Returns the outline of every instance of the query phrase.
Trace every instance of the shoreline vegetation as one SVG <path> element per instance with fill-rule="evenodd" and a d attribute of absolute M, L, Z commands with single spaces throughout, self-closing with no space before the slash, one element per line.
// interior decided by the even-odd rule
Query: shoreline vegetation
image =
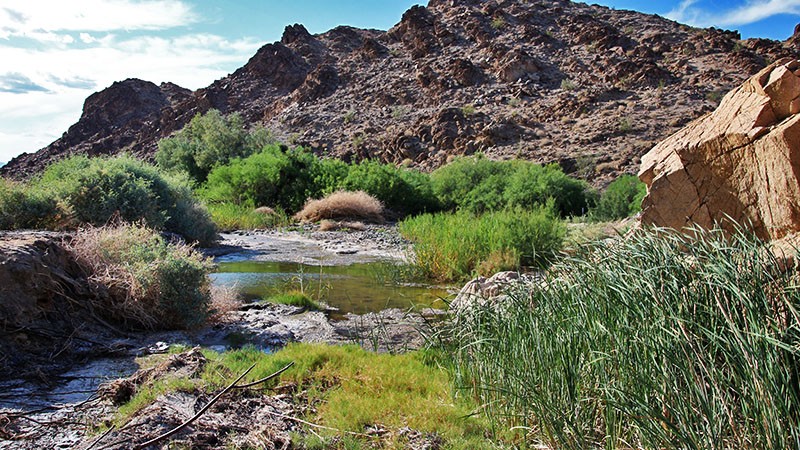
<path fill-rule="evenodd" d="M 291 440 L 299 448 L 405 448 L 404 426 L 423 435 L 438 448 L 790 448 L 800 442 L 800 362 L 797 271 L 776 259 L 762 242 L 743 231 L 732 235 L 696 229 L 691 238 L 668 230 L 638 229 L 623 238 L 607 234 L 608 222 L 636 215 L 645 191 L 641 181 L 625 174 L 600 193 L 553 165 L 543 166 L 523 161 L 491 161 L 479 155 L 459 158 L 430 174 L 372 161 L 349 164 L 279 144 L 265 129 L 244 130 L 241 119 L 213 112 L 194 118 L 186 128 L 160 143 L 155 167 L 128 156 L 91 159 L 77 156 L 55 164 L 26 183 L 0 180 L 0 229 L 36 228 L 78 230 L 71 245 L 97 284 L 112 293 L 94 307 L 109 320 L 144 329 L 194 328 L 216 312 L 207 277 L 210 264 L 187 245 L 166 241 L 163 236 L 180 235 L 188 244 L 210 245 L 218 230 L 286 227 L 299 220 L 351 223 L 392 221 L 414 248 L 413 269 L 402 268 L 436 281 L 459 282 L 505 270 L 537 270 L 542 276 L 513 288 L 497 301 L 458 310 L 439 323 L 424 349 L 400 354 L 375 354 L 354 346 L 290 345 L 269 355 L 251 347 L 219 354 L 203 350 L 208 362 L 202 374 L 146 384 L 118 409 L 117 426 L 123 425 L 138 411 L 169 392 L 215 392 L 254 363 L 250 382 L 294 362 L 269 388 L 290 389 L 292 400 L 303 406 L 302 424 Z M 274 300 L 307 308 L 318 307 L 313 298 L 288 291 Z"/>

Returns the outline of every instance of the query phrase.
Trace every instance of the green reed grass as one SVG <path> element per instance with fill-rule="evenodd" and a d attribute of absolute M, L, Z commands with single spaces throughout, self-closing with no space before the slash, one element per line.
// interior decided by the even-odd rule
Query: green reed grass
<path fill-rule="evenodd" d="M 800 322 L 796 270 L 781 270 L 781 262 L 760 242 L 743 232 L 725 238 L 720 232 L 697 232 L 695 239 L 660 230 L 639 233 L 627 239 L 596 244 L 579 255 L 556 262 L 541 283 L 511 293 L 512 300 L 502 306 L 473 308 L 454 318 L 450 338 L 459 345 L 454 352 L 458 384 L 476 395 L 496 423 L 530 430 L 530 441 L 557 448 L 595 448 L 780 449 L 800 447 L 800 399 L 798 381 L 800 349 Z"/>
<path fill-rule="evenodd" d="M 513 209 L 487 213 L 477 216 L 467 212 L 428 214 L 405 219 L 398 225 L 400 233 L 414 243 L 414 263 L 427 277 L 443 281 L 451 281 L 467 279 L 479 271 L 488 276 L 500 270 L 515 270 L 522 266 L 545 265 L 560 247 L 565 233 L 565 226 L 554 214 L 551 207 L 539 207 L 532 210 Z"/>
<path fill-rule="evenodd" d="M 213 221 L 218 228 L 222 231 L 244 230 L 265 229 L 288 225 L 292 221 L 283 211 L 278 210 L 268 214 L 256 209 L 231 203 L 209 203 L 207 207 Z"/>

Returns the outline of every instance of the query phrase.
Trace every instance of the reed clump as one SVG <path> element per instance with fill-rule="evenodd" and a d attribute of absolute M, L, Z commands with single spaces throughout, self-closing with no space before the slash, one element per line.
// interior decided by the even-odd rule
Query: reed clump
<path fill-rule="evenodd" d="M 800 438 L 800 320 L 796 270 L 786 271 L 762 242 L 742 231 L 728 237 L 717 231 L 696 231 L 694 238 L 662 230 L 641 232 L 623 240 L 594 244 L 581 254 L 557 261 L 546 274 L 545 281 L 513 293 L 505 306 L 473 307 L 454 318 L 449 337 L 456 344 L 454 352 L 457 383 L 484 402 L 487 413 L 498 423 L 530 430 L 530 440 L 555 448 L 660 448 L 727 449 L 797 448 Z"/>

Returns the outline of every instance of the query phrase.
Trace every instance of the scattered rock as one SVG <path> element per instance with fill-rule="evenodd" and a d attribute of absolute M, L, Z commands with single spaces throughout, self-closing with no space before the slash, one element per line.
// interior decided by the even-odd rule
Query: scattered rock
<path fill-rule="evenodd" d="M 488 278 L 482 277 L 478 277 L 470 281 L 463 287 L 455 298 L 450 304 L 450 309 L 458 312 L 462 312 L 467 310 L 474 306 L 483 306 L 489 304 L 501 304 L 508 300 L 519 288 L 531 283 L 535 279 L 535 275 L 522 274 L 512 271 L 500 272 Z"/>

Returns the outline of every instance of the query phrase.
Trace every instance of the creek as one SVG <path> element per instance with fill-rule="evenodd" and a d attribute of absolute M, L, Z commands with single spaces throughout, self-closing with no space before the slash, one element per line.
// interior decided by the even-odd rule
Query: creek
<path fill-rule="evenodd" d="M 245 301 L 264 299 L 274 295 L 293 291 L 302 293 L 331 307 L 329 317 L 333 320 L 342 320 L 346 314 L 366 314 L 392 308 L 407 309 L 433 308 L 442 309 L 447 306 L 443 300 L 449 294 L 445 288 L 398 281 L 398 269 L 392 262 L 370 262 L 331 266 L 306 264 L 294 262 L 245 260 L 218 263 L 217 272 L 211 275 L 214 285 L 235 289 Z"/>

